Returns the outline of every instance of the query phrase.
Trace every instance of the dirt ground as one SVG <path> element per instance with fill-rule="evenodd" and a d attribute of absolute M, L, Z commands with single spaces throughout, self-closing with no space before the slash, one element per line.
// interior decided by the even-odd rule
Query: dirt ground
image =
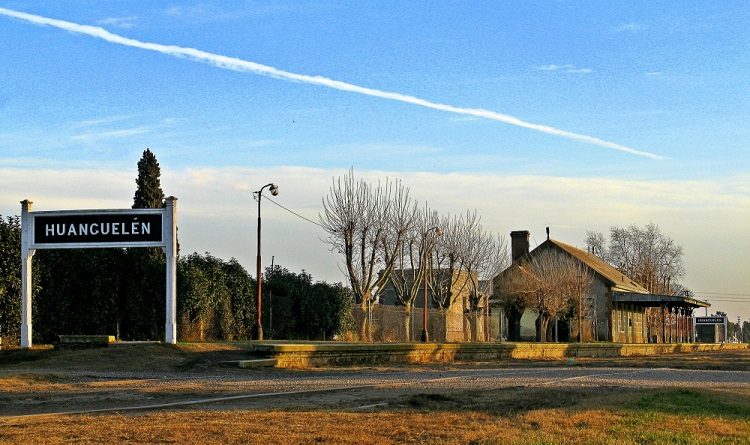
<path fill-rule="evenodd" d="M 390 372 L 405 372 L 420 373 L 503 367 L 514 369 L 535 368 L 586 368 L 609 367 L 726 370 L 750 371 L 750 351 L 730 351 L 694 354 L 678 354 L 653 357 L 632 357 L 613 359 L 585 359 L 546 361 L 514 360 L 486 363 L 470 363 L 354 368 L 320 368 L 301 370 L 267 369 L 244 370 L 223 363 L 248 358 L 249 345 L 240 343 L 197 343 L 174 346 L 155 344 L 141 344 L 85 349 L 55 349 L 43 348 L 26 351 L 4 351 L 0 356 L 0 416 L 102 409 L 113 406 L 135 406 L 165 404 L 200 399 L 281 392 L 293 392 L 282 402 L 261 397 L 238 398 L 242 403 L 255 407 L 304 405 L 305 391 L 315 391 L 315 404 L 322 406 L 333 405 L 351 396 L 352 391 L 326 392 L 328 388 L 371 385 L 358 392 L 381 391 L 377 386 L 385 386 L 395 395 L 410 395 L 420 390 L 412 385 L 385 385 L 381 382 L 360 378 L 364 374 L 384 374 Z"/>
<path fill-rule="evenodd" d="M 630 443 L 611 439 L 627 433 L 641 438 L 633 443 L 750 443 L 750 350 L 613 359 L 585 359 L 546 361 L 508 360 L 491 362 L 377 367 L 297 369 L 241 369 L 222 363 L 249 357 L 248 344 L 237 343 L 177 345 L 141 344 L 92 349 L 12 351 L 0 353 L 0 443 L 78 442 L 93 443 L 144 443 L 163 442 L 240 443 Z M 707 411 L 694 411 L 693 405 L 710 406 Z M 699 418 L 700 428 L 688 420 Z"/>

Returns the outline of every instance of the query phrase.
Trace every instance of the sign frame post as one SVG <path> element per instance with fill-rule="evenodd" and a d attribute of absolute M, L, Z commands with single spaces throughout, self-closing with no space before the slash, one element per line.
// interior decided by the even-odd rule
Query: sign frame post
<path fill-rule="evenodd" d="M 724 339 L 723 343 L 728 341 L 728 329 L 727 324 L 728 318 L 724 315 L 715 315 L 713 316 L 695 317 L 694 322 L 694 328 L 696 332 L 696 338 L 697 336 L 697 325 L 714 325 L 715 336 L 719 336 L 716 332 L 716 328 L 718 325 L 722 325 L 724 329 Z"/>
<path fill-rule="evenodd" d="M 177 251 L 176 204 L 177 198 L 171 196 L 166 199 L 165 220 L 163 225 L 165 245 L 164 248 L 166 259 L 166 310 L 165 333 L 165 342 L 169 344 L 176 344 L 177 340 L 176 325 L 176 287 Z"/>
<path fill-rule="evenodd" d="M 171 196 L 165 199 L 165 208 L 157 209 L 72 210 L 32 212 L 32 202 L 28 200 L 21 201 L 22 206 L 21 223 L 21 272 L 22 278 L 21 301 L 21 348 L 32 348 L 32 274 L 33 268 L 32 258 L 37 249 L 106 248 L 135 247 L 160 247 L 165 251 L 166 263 L 166 300 L 165 343 L 176 344 L 176 275 L 178 250 L 177 245 L 177 198 Z M 158 230 L 152 230 L 152 224 L 159 225 Z"/>
<path fill-rule="evenodd" d="M 21 272 L 22 276 L 21 289 L 21 347 L 26 348 L 30 348 L 32 344 L 32 260 L 35 250 L 29 248 L 31 237 L 32 218 L 30 214 L 32 208 L 33 202 L 29 200 L 20 201 L 22 205 L 21 226 L 22 237 L 21 244 Z"/>

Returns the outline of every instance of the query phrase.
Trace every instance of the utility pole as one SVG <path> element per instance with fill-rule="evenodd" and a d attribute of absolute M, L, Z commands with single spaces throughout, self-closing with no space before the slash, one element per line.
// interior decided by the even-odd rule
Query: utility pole
<path fill-rule="evenodd" d="M 273 335 L 272 324 L 272 289 L 269 289 L 269 337 L 273 338 L 272 337 Z M 274 270 L 274 262 L 275 256 L 272 255 L 271 268 L 271 274 L 273 274 Z"/>
<path fill-rule="evenodd" d="M 577 278 L 578 290 L 578 342 L 582 343 L 583 338 L 582 337 L 582 299 L 583 295 L 582 271 L 579 266 Z"/>
<path fill-rule="evenodd" d="M 743 341 L 742 331 L 741 318 L 739 315 L 737 318 L 737 324 L 738 328 L 737 331 L 738 343 L 742 343 Z"/>

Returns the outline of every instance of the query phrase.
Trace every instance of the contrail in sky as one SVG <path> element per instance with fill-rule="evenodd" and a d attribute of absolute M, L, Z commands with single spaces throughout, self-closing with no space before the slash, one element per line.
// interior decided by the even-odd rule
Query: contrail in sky
<path fill-rule="evenodd" d="M 198 62 L 206 63 L 224 69 L 250 73 L 283 80 L 323 86 L 334 89 L 412 104 L 442 111 L 493 120 L 564 138 L 658 160 L 666 159 L 666 157 L 649 152 L 635 149 L 591 136 L 576 133 L 544 125 L 527 122 L 516 117 L 484 109 L 459 107 L 435 102 L 404 94 L 369 88 L 323 77 L 298 74 L 249 61 L 207 52 L 192 48 L 139 41 L 114 34 L 100 27 L 79 24 L 35 15 L 8 9 L 0 8 L 0 14 L 12 17 L 36 24 L 50 26 L 76 33 L 84 34 L 117 44 L 153 51 L 176 57 L 185 58 Z"/>

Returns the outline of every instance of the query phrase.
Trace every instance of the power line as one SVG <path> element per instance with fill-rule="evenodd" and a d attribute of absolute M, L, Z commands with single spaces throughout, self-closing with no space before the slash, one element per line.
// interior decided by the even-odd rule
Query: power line
<path fill-rule="evenodd" d="M 699 294 L 711 295 L 724 296 L 733 296 L 746 297 L 750 297 L 750 294 L 736 293 L 725 293 L 721 292 L 703 291 L 693 291 L 694 293 Z"/>
<path fill-rule="evenodd" d="M 742 299 L 721 299 L 704 297 L 700 297 L 698 298 L 713 302 L 728 302 L 745 303 L 750 302 L 750 300 Z"/>
<path fill-rule="evenodd" d="M 706 291 L 690 291 L 700 298 L 716 302 L 728 302 L 741 303 L 750 301 L 750 294 L 714 292 Z M 277 202 L 271 198 L 265 195 L 261 195 L 266 199 L 278 207 L 297 217 L 315 225 L 325 230 L 327 229 L 317 222 L 310 219 L 300 214 Z M 738 298 L 732 298 L 734 297 L 740 297 Z"/>
<path fill-rule="evenodd" d="M 318 223 L 282 205 L 277 202 L 269 197 L 265 195 L 263 195 L 263 197 L 275 205 L 294 215 L 323 229 L 326 230 L 325 227 Z"/>

